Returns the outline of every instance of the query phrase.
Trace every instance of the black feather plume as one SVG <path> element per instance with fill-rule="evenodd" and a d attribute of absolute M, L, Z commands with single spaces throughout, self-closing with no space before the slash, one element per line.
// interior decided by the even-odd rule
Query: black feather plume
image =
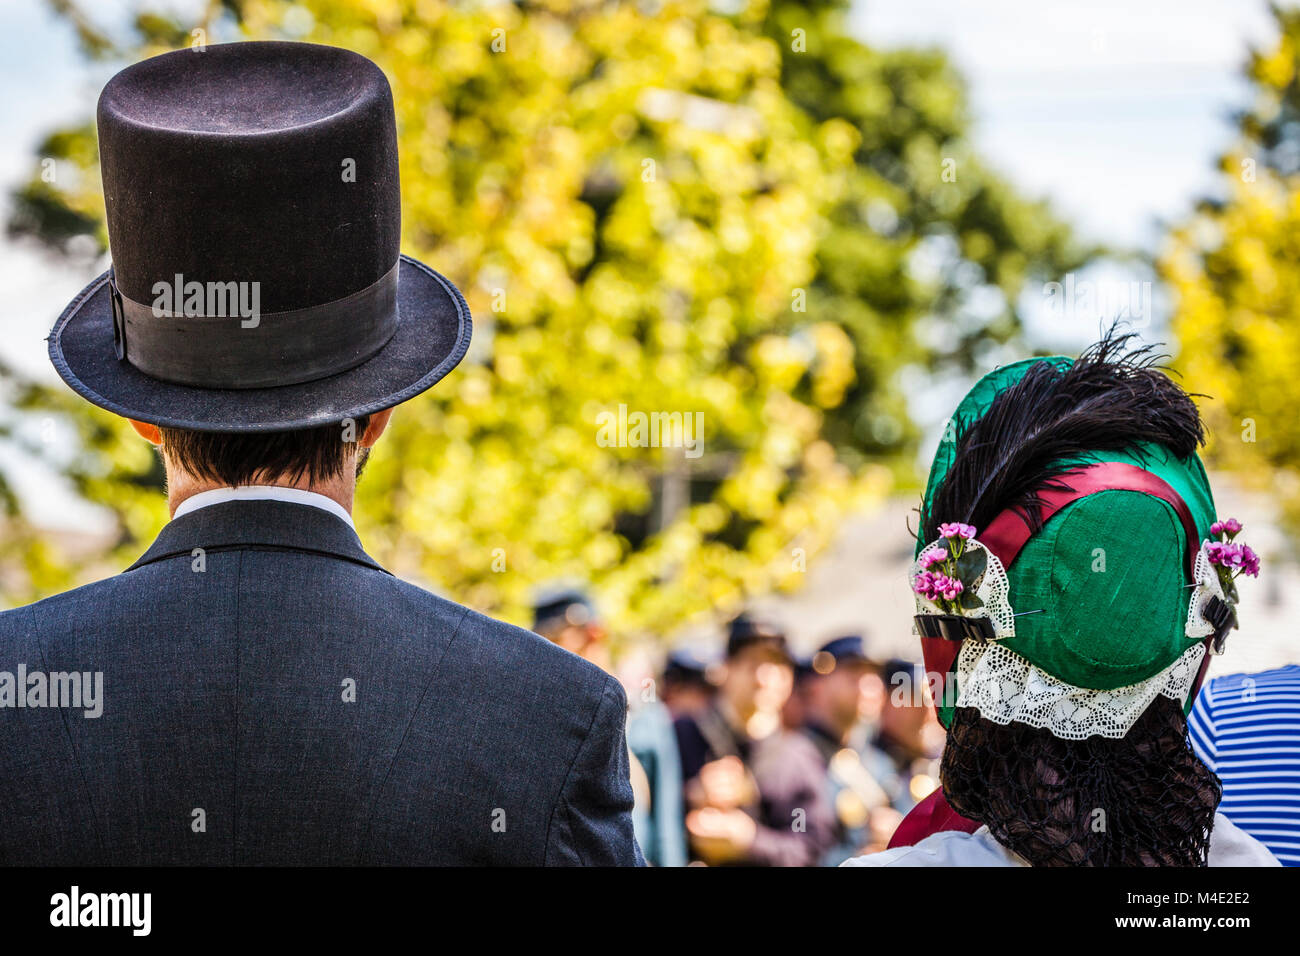
<path fill-rule="evenodd" d="M 927 542 L 937 538 L 939 523 L 958 521 L 983 529 L 1001 511 L 1015 508 L 1038 532 L 1040 493 L 1045 490 L 1070 490 L 1059 476 L 1074 465 L 1065 461 L 1097 451 L 1134 451 L 1141 442 L 1162 445 L 1179 458 L 1189 457 L 1204 440 L 1202 423 L 1192 398 L 1159 368 L 1151 346 L 1125 351 L 1132 334 L 1116 335 L 1112 331 L 1064 370 L 1046 361 L 1032 365 L 1017 383 L 999 393 L 983 416 L 974 422 L 957 423 L 955 459 L 920 522 Z"/>

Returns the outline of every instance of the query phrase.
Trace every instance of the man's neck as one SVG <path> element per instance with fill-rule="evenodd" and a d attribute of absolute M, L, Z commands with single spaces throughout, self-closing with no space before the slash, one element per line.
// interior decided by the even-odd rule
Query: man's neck
<path fill-rule="evenodd" d="M 348 480 L 341 476 L 324 482 L 312 482 L 304 479 L 294 482 L 279 480 L 255 481 L 241 487 L 254 486 L 288 488 L 319 494 L 339 504 L 348 514 L 352 514 L 356 479 Z M 186 500 L 198 494 L 227 487 L 219 483 L 197 479 L 187 475 L 178 475 L 169 470 L 167 486 L 169 514 L 174 517 L 177 508 Z"/>
<path fill-rule="evenodd" d="M 812 707 L 807 713 L 806 718 L 807 724 L 817 729 L 828 737 L 842 744 L 846 743 L 853 726 L 853 723 L 847 726 Z"/>
<path fill-rule="evenodd" d="M 883 729 L 878 731 L 875 740 L 876 746 L 888 754 L 898 763 L 910 762 L 926 756 L 924 750 L 918 746 L 902 740 Z"/>
<path fill-rule="evenodd" d="M 756 708 L 752 706 L 739 706 L 731 701 L 724 695 L 719 695 L 716 705 L 718 711 L 733 731 L 747 739 L 750 735 L 749 723 L 756 712 Z"/>

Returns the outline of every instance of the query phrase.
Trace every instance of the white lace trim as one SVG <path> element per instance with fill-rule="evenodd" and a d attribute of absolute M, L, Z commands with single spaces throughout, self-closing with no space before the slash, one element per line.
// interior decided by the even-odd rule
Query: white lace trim
<path fill-rule="evenodd" d="M 1217 570 L 1209 561 L 1206 547 L 1210 541 L 1204 541 L 1198 553 L 1194 565 L 1194 577 L 1197 585 L 1193 590 L 1190 601 L 1185 630 L 1186 636 L 1195 639 L 1205 638 L 1214 632 L 1214 625 L 1204 617 L 1204 613 L 1207 603 L 1214 597 L 1225 600 Z"/>
<path fill-rule="evenodd" d="M 1096 735 L 1114 739 L 1122 738 L 1156 697 L 1162 695 L 1184 704 L 1197 676 L 1205 650 L 1202 641 L 1192 645 L 1168 667 L 1147 680 L 1111 690 L 1093 690 L 1073 686 L 1032 665 L 1029 661 L 999 643 L 965 641 L 957 663 L 958 707 L 976 707 L 984 717 L 1004 726 L 1013 721 L 1048 730 L 1058 738 L 1079 740 Z"/>
<path fill-rule="evenodd" d="M 975 538 L 965 542 L 964 548 L 977 548 L 986 552 L 987 562 L 985 571 L 976 582 L 975 594 L 983 603 L 983 607 L 963 612 L 964 617 L 987 617 L 992 620 L 996 640 L 1015 637 L 1015 622 L 1014 613 L 1009 602 L 1009 581 L 1005 570 L 999 558 Z M 936 614 L 945 613 L 935 604 L 913 591 L 917 614 Z M 910 588 L 922 569 L 919 558 L 912 563 L 908 578 Z M 922 554 L 934 547 L 939 547 L 946 551 L 948 546 L 946 539 L 941 538 L 922 549 Z"/>

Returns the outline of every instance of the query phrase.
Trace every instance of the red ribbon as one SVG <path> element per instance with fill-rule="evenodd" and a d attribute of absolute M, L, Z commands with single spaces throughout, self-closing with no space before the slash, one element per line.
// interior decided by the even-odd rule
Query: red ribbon
<path fill-rule="evenodd" d="M 1194 520 L 1185 502 L 1169 484 L 1151 472 L 1130 464 L 1118 462 L 1100 462 L 1062 473 L 1058 479 L 1068 490 L 1047 488 L 1037 494 L 1042 504 L 1038 509 L 1040 527 L 1066 506 L 1082 498 L 1102 491 L 1121 490 L 1149 494 L 1166 502 L 1174 509 L 1183 526 L 1187 541 L 1187 572 L 1189 582 L 1194 582 L 1193 570 L 1195 557 L 1201 544 Z M 978 540 L 998 557 L 1008 570 L 1032 534 L 1029 524 L 1017 509 L 1008 509 L 999 513 L 978 536 Z"/>
<path fill-rule="evenodd" d="M 957 830 L 971 834 L 980 827 L 980 823 L 960 815 L 948 804 L 941 789 L 936 789 L 913 808 L 900 823 L 888 845 L 890 849 L 901 846 L 911 846 L 928 836 L 944 830 Z"/>

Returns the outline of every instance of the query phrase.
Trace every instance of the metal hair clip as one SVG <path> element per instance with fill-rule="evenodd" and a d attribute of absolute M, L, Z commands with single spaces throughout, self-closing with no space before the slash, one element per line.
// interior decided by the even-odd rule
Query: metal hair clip
<path fill-rule="evenodd" d="M 993 623 L 988 617 L 969 617 L 953 614 L 918 614 L 914 616 L 918 632 L 923 637 L 937 637 L 954 641 L 961 641 L 971 639 L 982 642 L 992 640 L 995 635 Z"/>
<path fill-rule="evenodd" d="M 1229 631 L 1237 627 L 1237 620 L 1235 611 L 1231 604 L 1217 597 L 1211 597 L 1206 603 L 1204 614 L 1205 619 L 1211 623 L 1215 629 L 1212 636 L 1211 648 L 1214 654 L 1222 654 Z"/>
<path fill-rule="evenodd" d="M 995 633 L 992 620 L 987 617 L 970 617 L 953 614 L 918 614 L 914 616 L 918 633 L 923 637 L 935 637 L 956 641 L 971 639 L 982 642 L 994 639 Z M 1013 617 L 1042 613 L 1044 609 L 1033 610 L 1015 613 Z"/>

